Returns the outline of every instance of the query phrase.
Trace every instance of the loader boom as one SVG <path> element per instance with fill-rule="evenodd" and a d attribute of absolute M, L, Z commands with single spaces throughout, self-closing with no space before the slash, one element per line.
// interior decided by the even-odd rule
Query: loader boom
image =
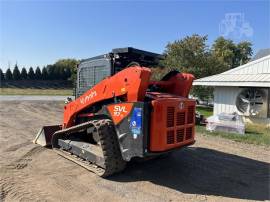
<path fill-rule="evenodd" d="M 143 101 L 149 82 L 151 72 L 148 68 L 138 67 L 131 67 L 126 69 L 125 69 L 113 76 L 106 78 L 97 84 L 92 88 L 75 100 L 71 102 L 64 107 L 64 113 L 63 128 L 67 128 L 74 125 L 74 119 L 77 114 L 84 109 L 88 108 L 92 105 L 105 100 L 110 99 L 121 96 L 123 99 L 123 101 L 128 101 L 132 102 L 139 101 Z"/>

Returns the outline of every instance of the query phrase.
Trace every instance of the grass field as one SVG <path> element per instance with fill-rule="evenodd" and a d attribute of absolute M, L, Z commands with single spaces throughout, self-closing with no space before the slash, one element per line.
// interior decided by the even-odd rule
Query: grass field
<path fill-rule="evenodd" d="M 246 134 L 244 135 L 230 133 L 220 132 L 212 132 L 206 131 L 205 127 L 203 126 L 196 126 L 196 132 L 206 135 L 218 136 L 236 141 L 254 144 L 263 145 L 270 145 L 270 129 L 265 128 L 261 126 L 253 125 L 247 125 L 246 128 Z M 74 93 L 72 89 L 42 89 L 22 88 L 0 88 L 0 95 L 53 95 L 70 96 Z M 212 108 L 204 107 L 197 107 L 196 110 L 206 117 L 210 117 L 213 113 L 213 109 Z"/>
<path fill-rule="evenodd" d="M 205 127 L 203 126 L 196 126 L 196 132 L 201 134 L 215 136 L 219 136 L 224 138 L 233 140 L 238 142 L 242 142 L 251 144 L 262 145 L 270 146 L 270 129 L 265 128 L 261 126 L 255 126 L 247 125 L 246 128 L 246 134 L 244 135 L 234 133 L 218 132 L 212 132 L 206 131 Z"/>
<path fill-rule="evenodd" d="M 51 95 L 70 96 L 73 94 L 73 90 L 71 89 L 42 89 L 24 88 L 0 88 L 0 95 Z"/>
<path fill-rule="evenodd" d="M 209 107 L 207 107 L 197 106 L 196 108 L 196 112 L 197 110 L 200 114 L 205 116 L 206 118 L 213 115 L 213 108 Z"/>
<path fill-rule="evenodd" d="M 236 141 L 241 142 L 260 145 L 265 145 L 269 146 L 270 144 L 270 129 L 262 126 L 260 125 L 246 125 L 246 134 L 244 135 L 234 133 L 218 132 L 212 132 L 206 131 L 205 126 L 196 126 L 196 131 L 199 133 L 206 135 L 218 136 Z M 206 118 L 212 115 L 213 115 L 213 108 L 202 107 L 198 106 L 200 107 L 196 107 L 196 110 L 200 112 L 200 114 L 204 115 Z"/>

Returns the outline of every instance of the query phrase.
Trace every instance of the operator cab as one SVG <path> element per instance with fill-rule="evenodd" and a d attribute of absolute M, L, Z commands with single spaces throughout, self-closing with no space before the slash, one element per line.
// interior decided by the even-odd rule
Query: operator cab
<path fill-rule="evenodd" d="M 137 49 L 130 47 L 122 48 L 112 49 L 112 51 L 107 54 L 102 55 L 83 60 L 81 62 L 78 66 L 77 72 L 77 80 L 75 96 L 78 97 L 91 88 L 106 77 L 111 76 L 127 67 L 137 64 L 144 67 L 154 67 L 159 64 L 160 60 L 165 59 L 162 55 L 155 53 L 150 52 Z"/>

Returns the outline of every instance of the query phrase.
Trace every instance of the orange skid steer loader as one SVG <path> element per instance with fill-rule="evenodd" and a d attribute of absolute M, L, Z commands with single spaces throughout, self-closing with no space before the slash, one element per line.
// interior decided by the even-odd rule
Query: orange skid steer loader
<path fill-rule="evenodd" d="M 103 177 L 122 171 L 128 161 L 135 157 L 146 158 L 163 154 L 190 145 L 194 143 L 195 107 L 195 101 L 187 98 L 194 78 L 191 74 L 171 71 L 159 81 L 150 81 L 151 67 L 156 67 L 163 56 L 157 54 L 132 48 L 113 49 L 111 53 L 84 60 L 78 65 L 77 74 L 76 99 L 70 102 L 64 106 L 64 116 L 62 125 L 44 126 L 37 135 L 34 142 L 43 146 L 51 147 L 58 153 L 64 157 Z"/>

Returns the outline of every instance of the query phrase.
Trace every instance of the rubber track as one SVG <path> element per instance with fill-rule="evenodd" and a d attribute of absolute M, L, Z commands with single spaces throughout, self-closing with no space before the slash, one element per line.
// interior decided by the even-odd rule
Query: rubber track
<path fill-rule="evenodd" d="M 102 177 L 106 177 L 111 175 L 122 171 L 125 167 L 126 163 L 123 159 L 120 151 L 118 141 L 113 124 L 110 119 L 102 119 L 100 120 L 94 120 L 66 129 L 56 132 L 53 136 L 52 144 L 54 149 L 57 153 L 65 158 L 74 162 L 92 172 L 93 172 Z M 94 127 L 99 134 L 100 142 L 103 152 L 105 164 L 105 169 L 98 166 L 75 155 L 63 150 L 57 145 L 57 141 L 61 136 L 76 132 L 77 131 L 85 130 L 90 127 Z"/>

